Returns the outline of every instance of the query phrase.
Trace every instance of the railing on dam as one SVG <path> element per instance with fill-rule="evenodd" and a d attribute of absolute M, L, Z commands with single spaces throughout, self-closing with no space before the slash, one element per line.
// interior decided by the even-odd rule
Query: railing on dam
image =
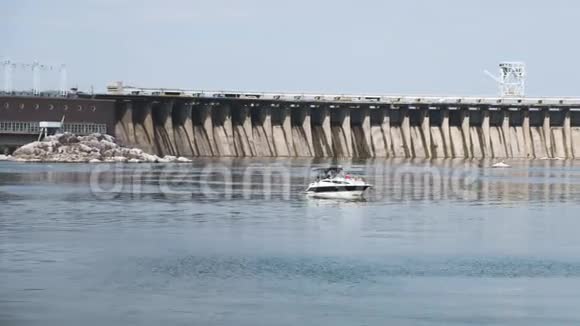
<path fill-rule="evenodd" d="M 374 94 L 346 94 L 298 93 L 251 91 L 227 90 L 214 91 L 210 90 L 193 90 L 166 88 L 144 88 L 118 85 L 108 87 L 106 96 L 122 98 L 137 97 L 178 98 L 217 99 L 229 99 L 284 102 L 331 103 L 343 104 L 348 103 L 387 105 L 433 105 L 437 106 L 446 105 L 491 106 L 497 105 L 519 107 L 580 107 L 580 97 L 504 97 L 482 96 L 449 96 L 427 95 L 396 95 Z"/>
<path fill-rule="evenodd" d="M 0 134 L 19 134 L 24 135 L 35 134 L 39 134 L 41 129 L 39 123 L 40 122 L 6 121 L 0 121 Z M 98 133 L 107 134 L 107 127 L 105 124 L 87 123 L 65 123 L 61 131 L 73 133 L 79 135 L 86 135 L 94 133 Z"/>

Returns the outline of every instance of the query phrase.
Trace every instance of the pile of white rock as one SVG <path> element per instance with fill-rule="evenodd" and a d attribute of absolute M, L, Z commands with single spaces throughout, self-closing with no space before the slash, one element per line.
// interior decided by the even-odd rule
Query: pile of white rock
<path fill-rule="evenodd" d="M 50 162 L 99 163 L 103 162 L 108 163 L 118 162 L 137 163 L 182 163 L 191 162 L 191 160 L 183 157 L 168 156 L 160 157 L 143 152 L 141 149 L 124 147 L 116 143 L 115 138 L 109 135 L 96 133 L 86 136 L 79 136 L 69 133 L 65 133 L 46 137 L 44 140 L 30 143 L 19 148 L 10 156 L 4 156 L 4 160 L 30 162 Z"/>

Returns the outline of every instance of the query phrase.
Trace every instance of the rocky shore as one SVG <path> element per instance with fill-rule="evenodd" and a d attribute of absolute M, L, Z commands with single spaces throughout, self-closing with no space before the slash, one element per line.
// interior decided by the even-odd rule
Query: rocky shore
<path fill-rule="evenodd" d="M 125 147 L 118 144 L 113 136 L 102 134 L 93 134 L 86 136 L 78 136 L 68 133 L 47 136 L 44 140 L 30 143 L 19 148 L 11 155 L 0 155 L 0 161 L 37 162 L 87 163 L 111 163 L 115 162 L 138 163 L 184 163 L 191 162 L 189 158 L 170 156 L 160 157 L 143 152 L 141 149 Z"/>

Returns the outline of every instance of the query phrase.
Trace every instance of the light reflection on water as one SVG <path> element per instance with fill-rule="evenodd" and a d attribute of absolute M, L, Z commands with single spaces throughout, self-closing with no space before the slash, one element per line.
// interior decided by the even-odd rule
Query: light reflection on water
<path fill-rule="evenodd" d="M 305 198 L 302 193 L 313 168 L 326 165 L 327 161 L 287 160 L 200 160 L 191 165 L 117 165 L 107 166 L 0 163 L 0 324 L 116 324 L 289 325 L 480 324 L 579 324 L 580 278 L 580 239 L 577 235 L 580 182 L 580 165 L 572 161 L 513 161 L 511 169 L 490 169 L 490 162 L 466 161 L 375 160 L 340 163 L 361 173 L 375 186 L 365 200 L 348 202 Z"/>

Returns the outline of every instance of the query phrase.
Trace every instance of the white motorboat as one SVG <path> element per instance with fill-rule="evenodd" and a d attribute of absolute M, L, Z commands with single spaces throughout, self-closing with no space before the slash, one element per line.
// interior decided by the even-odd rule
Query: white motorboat
<path fill-rule="evenodd" d="M 309 185 L 305 192 L 309 197 L 329 199 L 354 199 L 363 197 L 366 190 L 373 187 L 362 178 L 353 176 L 347 173 L 340 167 L 329 167 L 331 168 L 319 169 L 317 171 L 318 173 L 315 181 Z"/>

